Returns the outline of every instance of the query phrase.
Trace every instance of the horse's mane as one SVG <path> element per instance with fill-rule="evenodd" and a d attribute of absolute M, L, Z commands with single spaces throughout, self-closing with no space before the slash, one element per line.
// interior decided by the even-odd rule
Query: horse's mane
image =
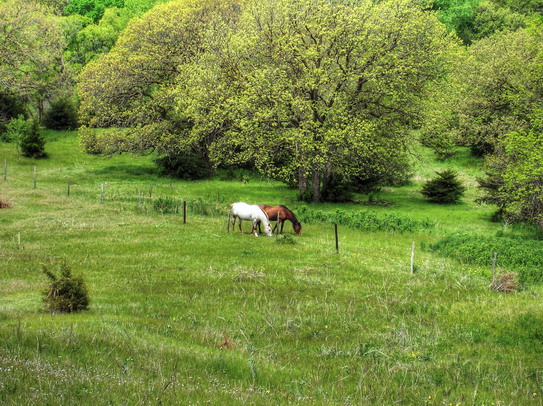
<path fill-rule="evenodd" d="M 265 210 L 263 210 L 263 209 L 259 207 L 260 210 L 264 213 L 265 217 L 269 220 L 269 217 Z"/>
<path fill-rule="evenodd" d="M 294 213 L 289 209 L 285 206 L 283 205 L 278 206 L 285 210 L 291 213 L 293 218 L 292 222 L 294 223 L 292 224 L 300 224 L 300 223 L 297 219 Z"/>

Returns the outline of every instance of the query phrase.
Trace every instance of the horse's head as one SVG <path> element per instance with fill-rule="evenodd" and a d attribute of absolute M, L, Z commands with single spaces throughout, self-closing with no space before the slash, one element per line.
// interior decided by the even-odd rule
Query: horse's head
<path fill-rule="evenodd" d="M 273 234 L 270 222 L 268 221 L 267 220 L 264 224 L 265 232 L 267 236 L 271 237 Z"/>
<path fill-rule="evenodd" d="M 301 227 L 302 229 L 301 223 L 295 223 L 294 225 L 293 223 L 293 228 L 297 236 L 301 235 Z"/>

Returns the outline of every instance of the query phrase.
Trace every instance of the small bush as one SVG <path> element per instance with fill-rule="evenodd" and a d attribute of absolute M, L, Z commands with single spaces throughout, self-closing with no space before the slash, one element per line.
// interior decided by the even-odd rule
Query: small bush
<path fill-rule="evenodd" d="M 81 276 L 72 276 L 69 266 L 65 262 L 60 265 L 60 276 L 56 275 L 44 266 L 43 271 L 50 281 L 49 286 L 43 292 L 43 299 L 45 306 L 45 310 L 53 313 L 57 312 L 64 313 L 76 312 L 88 309 L 89 301 L 87 290 L 84 280 Z"/>
<path fill-rule="evenodd" d="M 45 149 L 45 140 L 41 134 L 39 127 L 38 121 L 34 121 L 29 125 L 27 133 L 22 136 L 20 140 L 20 147 L 22 155 L 26 157 L 33 158 L 43 158 L 46 156 Z"/>
<path fill-rule="evenodd" d="M 103 153 L 103 148 L 100 143 L 95 131 L 83 125 L 79 130 L 79 144 L 83 150 L 87 153 L 97 155 Z"/>
<path fill-rule="evenodd" d="M 63 97 L 53 102 L 47 111 L 44 118 L 43 123 L 46 128 L 56 130 L 72 130 L 77 128 L 77 109 L 73 102 L 68 98 Z"/>
<path fill-rule="evenodd" d="M 196 180 L 205 178 L 210 176 L 209 164 L 200 154 L 193 152 L 187 152 L 181 155 L 167 156 L 155 159 L 155 163 L 159 166 L 162 174 L 176 178 L 188 180 Z"/>
<path fill-rule="evenodd" d="M 440 204 L 449 204 L 458 203 L 460 199 L 463 195 L 466 189 L 457 178 L 456 172 L 452 170 L 446 170 L 441 172 L 437 172 L 437 177 L 425 183 L 421 192 L 424 196 L 432 202 Z"/>

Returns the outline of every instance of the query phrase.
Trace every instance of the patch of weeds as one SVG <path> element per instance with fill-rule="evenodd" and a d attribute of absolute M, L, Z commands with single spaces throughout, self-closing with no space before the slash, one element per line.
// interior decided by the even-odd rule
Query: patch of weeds
<path fill-rule="evenodd" d="M 276 243 L 281 244 L 289 244 L 293 245 L 297 243 L 296 242 L 292 235 L 288 234 L 279 234 L 276 239 Z"/>
<path fill-rule="evenodd" d="M 169 197 L 157 197 L 153 202 L 153 209 L 158 212 L 164 214 L 170 213 L 175 214 L 173 213 L 178 213 L 180 204 L 179 200 Z"/>

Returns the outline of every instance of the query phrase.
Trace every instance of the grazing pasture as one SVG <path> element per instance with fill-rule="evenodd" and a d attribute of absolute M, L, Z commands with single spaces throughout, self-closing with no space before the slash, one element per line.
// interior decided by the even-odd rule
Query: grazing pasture
<path fill-rule="evenodd" d="M 150 156 L 97 157 L 81 153 L 75 132 L 48 132 L 47 160 L 18 158 L 13 144 L 0 144 L 0 163 L 8 162 L 7 182 L 0 178 L 0 199 L 12 206 L 0 209 L 0 405 L 29 405 L 257 404 L 460 405 L 539 405 L 543 403 L 543 289 L 536 283 L 525 285 L 519 292 L 507 295 L 490 290 L 491 260 L 460 263 L 441 243 L 439 252 L 430 247 L 456 233 L 467 232 L 486 238 L 525 238 L 535 247 L 540 242 L 532 229 L 489 222 L 493 207 L 475 205 L 475 177 L 481 174 L 480 163 L 462 151 L 446 165 L 434 162 L 428 150 L 419 150 L 413 184 L 385 189 L 369 203 L 303 205 L 295 200 L 296 192 L 276 181 L 250 177 L 248 182 L 214 180 L 187 182 L 158 177 Z M 313 220 L 304 223 L 302 236 L 294 236 L 290 226 L 284 230 L 293 236 L 294 244 L 277 244 L 278 238 L 255 238 L 248 233 L 226 232 L 229 204 L 234 201 L 285 206 Z M 41 294 L 47 282 L 42 263 L 55 270 L 65 259 L 75 275 L 83 275 L 89 290 L 91 310 L 71 315 L 50 315 L 42 310 Z M 427 204 L 419 192 L 422 182 L 448 166 L 457 170 L 468 189 L 460 205 L 442 206 Z M 384 228 L 363 229 L 368 218 L 375 224 L 388 221 L 414 221 L 433 225 L 402 232 Z M 339 226 L 340 254 L 335 254 L 334 219 L 343 219 Z M 412 241 L 416 246 L 415 274 L 409 273 Z M 188 202 L 187 225 L 178 209 L 184 199 Z M 36 188 L 32 187 L 34 165 L 37 171 Z"/>

